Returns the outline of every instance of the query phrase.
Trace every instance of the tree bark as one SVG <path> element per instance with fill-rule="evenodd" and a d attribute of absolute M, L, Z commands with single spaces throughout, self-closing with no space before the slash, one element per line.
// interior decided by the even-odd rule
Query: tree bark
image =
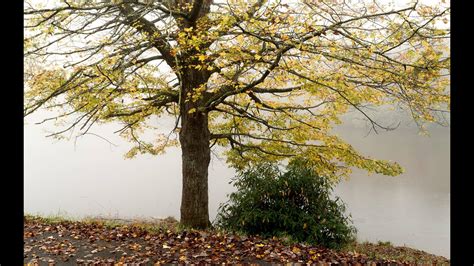
<path fill-rule="evenodd" d="M 180 222 L 185 226 L 202 229 L 206 228 L 210 226 L 208 205 L 208 168 L 210 160 L 210 149 L 209 145 L 210 137 L 210 132 L 208 126 L 208 113 L 196 111 L 189 113 L 192 108 L 197 108 L 200 102 L 186 101 L 185 95 L 206 81 L 207 77 L 201 73 L 192 71 L 187 73 L 183 76 L 181 106 L 181 128 L 179 136 L 182 152 L 182 190 L 181 213 Z"/>

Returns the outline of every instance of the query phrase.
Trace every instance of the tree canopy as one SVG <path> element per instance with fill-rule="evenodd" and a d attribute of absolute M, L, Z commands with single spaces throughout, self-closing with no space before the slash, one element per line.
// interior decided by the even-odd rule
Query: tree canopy
<path fill-rule="evenodd" d="M 441 122 L 440 115 L 449 111 L 449 5 L 443 2 L 430 6 L 417 1 L 398 3 L 385 1 L 315 0 L 290 1 L 268 0 L 247 1 L 239 0 L 216 1 L 204 0 L 135 0 L 83 1 L 62 0 L 49 5 L 34 2 L 25 4 L 25 77 L 26 85 L 24 114 L 28 115 L 40 108 L 55 110 L 59 115 L 48 120 L 60 121 L 64 126 L 52 135 L 60 137 L 72 129 L 83 135 L 95 124 L 116 121 L 124 125 L 118 132 L 135 145 L 125 156 L 132 157 L 140 153 L 160 154 L 167 147 L 179 144 L 180 119 L 185 115 L 207 114 L 211 148 L 222 146 L 229 165 L 240 168 L 262 161 L 279 161 L 294 157 L 303 157 L 313 162 L 321 176 L 336 179 L 348 175 L 353 167 L 387 175 L 398 175 L 402 170 L 398 164 L 363 156 L 342 139 L 334 135 L 331 130 L 348 110 L 356 110 L 365 116 L 374 130 L 391 129 L 391 125 L 373 119 L 367 109 L 394 104 L 407 111 L 420 126 L 427 122 Z M 153 142 L 144 140 L 140 135 L 151 126 L 149 122 L 162 117 L 175 119 L 176 125 L 172 132 L 160 134 Z M 185 88 L 184 81 L 198 77 L 191 90 Z"/>

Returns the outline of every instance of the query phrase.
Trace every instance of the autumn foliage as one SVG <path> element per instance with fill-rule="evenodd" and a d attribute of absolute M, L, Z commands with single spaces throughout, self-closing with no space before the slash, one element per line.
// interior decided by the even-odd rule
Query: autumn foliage
<path fill-rule="evenodd" d="M 394 176 L 402 172 L 401 166 L 394 162 L 372 158 L 359 152 L 331 131 L 341 121 L 339 117 L 353 110 L 364 116 L 373 131 L 395 129 L 391 123 L 375 119 L 372 111 L 394 106 L 407 112 L 421 128 L 426 123 L 445 123 L 445 115 L 450 109 L 449 88 L 450 59 L 449 50 L 449 4 L 444 1 L 429 6 L 417 1 L 311 1 L 236 0 L 222 1 L 199 0 L 154 1 L 134 0 L 100 1 L 61 1 L 44 4 L 26 1 L 25 6 L 25 82 L 26 86 L 24 112 L 25 116 L 44 108 L 55 114 L 41 122 L 54 121 L 61 127 L 50 136 L 66 138 L 74 133 L 80 137 L 100 123 L 120 123 L 120 128 L 116 132 L 134 145 L 125 156 L 129 158 L 146 153 L 156 155 L 165 152 L 167 147 L 180 145 L 182 150 L 183 188 L 180 222 L 199 227 L 208 227 L 208 168 L 212 149 L 226 159 L 230 166 L 240 169 L 263 162 L 280 162 L 300 155 L 309 160 L 323 177 L 335 180 L 349 176 L 353 168 Z M 175 122 L 173 128 L 165 130 L 155 124 L 164 119 Z M 153 137 L 144 133 L 151 130 Z"/>

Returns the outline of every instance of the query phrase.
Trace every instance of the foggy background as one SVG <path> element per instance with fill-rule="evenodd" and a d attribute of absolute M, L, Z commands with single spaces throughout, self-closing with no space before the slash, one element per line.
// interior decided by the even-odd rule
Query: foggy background
<path fill-rule="evenodd" d="M 40 112 L 25 119 L 24 152 L 24 204 L 25 213 L 45 215 L 59 215 L 76 218 L 98 216 L 128 218 L 142 218 L 175 216 L 179 220 L 181 193 L 181 156 L 179 148 L 170 148 L 166 154 L 161 156 L 139 155 L 134 159 L 124 159 L 123 154 L 132 146 L 112 133 L 117 126 L 109 125 L 97 127 L 91 131 L 112 142 L 115 146 L 94 135 L 86 135 L 75 141 L 59 141 L 45 137 L 47 130 L 55 127 L 33 124 L 45 118 L 45 114 Z M 381 112 L 378 116 L 379 121 L 401 121 L 399 128 L 390 132 L 369 133 L 369 128 L 358 114 L 349 114 L 335 131 L 363 154 L 380 159 L 397 161 L 405 169 L 405 173 L 396 177 L 377 175 L 368 176 L 365 171 L 355 170 L 350 179 L 339 184 L 334 192 L 345 202 L 357 228 L 359 241 L 390 241 L 396 245 L 405 245 L 448 257 L 450 253 L 449 245 L 450 185 L 449 127 L 429 126 L 430 136 L 421 136 L 413 122 L 402 114 Z M 229 182 L 235 171 L 226 167 L 224 159 L 212 156 L 209 171 L 209 197 L 211 222 L 215 217 L 219 204 L 227 200 L 227 194 L 234 190 Z"/>

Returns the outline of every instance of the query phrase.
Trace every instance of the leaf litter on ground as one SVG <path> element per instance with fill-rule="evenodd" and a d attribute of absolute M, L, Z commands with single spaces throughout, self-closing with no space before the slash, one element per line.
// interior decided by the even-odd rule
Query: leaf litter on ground
<path fill-rule="evenodd" d="M 258 236 L 247 236 L 214 230 L 206 231 L 178 229 L 176 220 L 163 220 L 154 224 L 129 221 L 114 223 L 105 220 L 81 221 L 60 220 L 52 222 L 40 217 L 27 216 L 24 222 L 24 264 L 35 265 L 114 265 L 129 264 L 136 265 L 172 264 L 274 264 L 361 265 L 412 265 L 417 264 L 446 265 L 450 263 L 446 258 L 407 248 L 377 245 L 359 244 L 344 250 L 335 250 L 299 243 L 288 244 L 278 238 L 265 239 Z"/>

